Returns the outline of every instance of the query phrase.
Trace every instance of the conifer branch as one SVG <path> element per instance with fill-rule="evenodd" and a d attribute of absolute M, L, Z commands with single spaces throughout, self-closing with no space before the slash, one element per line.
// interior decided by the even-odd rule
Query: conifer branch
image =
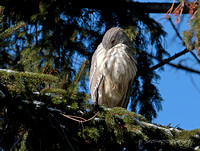
<path fill-rule="evenodd" d="M 83 73 L 84 69 L 86 66 L 88 62 L 88 60 L 85 60 L 83 63 L 83 64 L 79 72 L 77 73 L 78 77 L 77 79 L 75 78 L 76 79 L 75 82 L 72 83 L 72 85 L 77 85 Z M 72 93 L 72 97 L 74 95 L 74 91 L 76 87 L 74 87 Z"/>
<path fill-rule="evenodd" d="M 14 32 L 16 31 L 23 26 L 27 25 L 23 22 L 21 22 L 17 24 L 6 30 L 2 33 L 0 34 L 0 38 L 3 39 L 5 39 L 6 38 Z"/>
<path fill-rule="evenodd" d="M 85 60 L 83 63 L 83 65 L 81 69 L 78 77 L 75 82 L 75 84 L 77 84 L 80 78 L 81 77 L 85 67 L 88 62 L 88 60 Z"/>
<path fill-rule="evenodd" d="M 18 75 L 23 77 L 26 78 L 30 79 L 34 79 L 42 81 L 47 81 L 54 82 L 59 81 L 58 77 L 52 75 L 46 74 L 35 73 L 27 72 L 21 72 L 10 70 L 4 69 L 0 69 L 0 74 L 2 78 L 6 76 Z"/>

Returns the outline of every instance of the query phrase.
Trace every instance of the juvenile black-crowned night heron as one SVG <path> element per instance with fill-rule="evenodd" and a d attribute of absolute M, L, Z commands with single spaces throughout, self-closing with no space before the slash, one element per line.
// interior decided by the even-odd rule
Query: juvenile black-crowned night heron
<path fill-rule="evenodd" d="M 89 82 L 92 100 L 94 104 L 104 105 L 109 108 L 116 107 L 122 107 L 127 108 L 129 100 L 134 77 L 136 76 L 137 67 L 136 66 L 136 60 L 134 57 L 134 53 L 132 47 L 131 41 L 126 34 L 121 28 L 117 27 L 113 27 L 106 32 L 100 44 L 97 48 L 92 57 L 90 72 L 90 77 Z"/>

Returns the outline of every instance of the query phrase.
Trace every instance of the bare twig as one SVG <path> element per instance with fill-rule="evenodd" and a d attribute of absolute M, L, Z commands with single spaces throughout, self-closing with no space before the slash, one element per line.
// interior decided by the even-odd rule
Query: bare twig
<path fill-rule="evenodd" d="M 57 129 L 57 130 L 61 135 L 61 137 L 63 132 L 63 134 L 64 136 L 72 150 L 73 151 L 75 151 L 74 147 L 72 145 L 69 140 L 69 139 L 64 131 L 62 127 L 58 121 L 54 116 L 54 115 L 50 113 L 50 114 L 54 119 L 59 126 L 62 132 L 62 133 L 56 128 L 56 125 L 55 127 L 53 123 L 49 118 L 50 123 L 51 122 L 55 129 Z"/>
<path fill-rule="evenodd" d="M 169 65 L 177 68 L 180 69 L 194 73 L 199 74 L 200 74 L 200 71 L 195 70 L 184 66 L 180 64 L 174 65 L 176 64 L 168 63 Z"/>
<path fill-rule="evenodd" d="M 171 17 L 168 18 L 168 19 L 170 22 L 172 26 L 178 37 L 183 43 L 185 46 L 185 44 L 182 38 L 177 29 L 173 23 L 171 19 Z"/>
<path fill-rule="evenodd" d="M 177 29 L 173 23 L 170 17 L 168 19 L 170 22 L 173 28 L 176 33 L 177 37 L 179 37 L 179 39 L 184 43 L 182 44 L 186 46 L 185 42 L 183 40 Z M 196 55 L 191 51 L 190 50 L 190 54 L 196 59 L 199 64 L 200 62 L 200 61 Z"/>
<path fill-rule="evenodd" d="M 190 50 L 190 54 L 196 59 L 199 64 L 200 62 L 200 61 L 198 57 L 191 51 Z"/>
<path fill-rule="evenodd" d="M 95 115 L 88 119 L 87 120 L 83 118 L 78 116 L 66 115 L 61 113 L 62 116 L 63 114 L 63 116 L 75 121 L 80 123 L 87 122 L 93 119 L 97 116 L 98 112 L 95 114 Z M 83 120 L 78 120 L 78 119 L 82 119 Z"/>
<path fill-rule="evenodd" d="M 200 71 L 195 70 L 184 66 L 180 64 L 175 64 L 168 62 L 164 63 L 167 64 L 173 67 L 187 71 L 198 74 L 200 74 Z M 152 67 L 151 69 L 154 67 L 155 69 L 155 66 L 157 66 L 162 63 L 162 61 L 164 61 L 152 55 L 148 54 L 147 55 L 149 56 L 161 62 L 161 63 L 158 63 L 158 64 Z"/>
<path fill-rule="evenodd" d="M 24 129 L 24 130 L 21 135 L 20 135 L 18 139 L 13 145 L 10 150 L 11 151 L 13 151 L 15 147 L 20 141 L 24 135 L 27 131 L 29 129 Z"/>
<path fill-rule="evenodd" d="M 180 6 L 176 8 L 178 9 L 175 9 L 173 13 L 174 13 L 176 17 L 176 14 L 178 16 L 176 20 L 176 23 L 179 23 L 181 19 L 181 16 L 183 11 L 184 5 L 184 1 L 179 5 Z"/>
<path fill-rule="evenodd" d="M 171 13 L 174 7 L 175 0 L 174 0 L 171 7 L 170 8 L 164 16 L 170 17 L 169 16 Z"/>
<path fill-rule="evenodd" d="M 189 52 L 186 47 L 185 49 L 178 53 L 177 53 L 170 57 L 166 59 L 162 60 L 158 59 L 157 57 L 156 60 L 157 58 L 160 62 L 161 61 L 161 62 L 157 64 L 150 68 L 152 70 L 154 70 L 164 65 L 169 63 L 171 61 Z"/>
<path fill-rule="evenodd" d="M 190 75 L 190 79 L 193 85 L 200 94 L 200 87 L 198 87 L 198 85 L 196 81 L 195 82 L 192 76 L 192 75 Z"/>
<path fill-rule="evenodd" d="M 197 0 L 192 1 L 194 2 L 186 2 L 186 6 L 190 9 L 189 10 L 190 17 L 193 17 L 194 13 L 195 15 L 194 11 L 195 13 L 198 7 L 198 5 Z"/>

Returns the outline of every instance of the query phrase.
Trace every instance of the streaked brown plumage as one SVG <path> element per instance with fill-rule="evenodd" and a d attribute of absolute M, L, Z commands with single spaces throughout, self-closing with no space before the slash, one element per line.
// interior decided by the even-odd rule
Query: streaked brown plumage
<path fill-rule="evenodd" d="M 122 107 L 127 108 L 130 96 L 132 84 L 137 71 L 136 62 L 133 52 L 130 39 L 128 37 L 122 29 L 118 27 L 113 27 L 106 32 L 100 44 L 94 53 L 92 57 L 92 61 L 90 71 L 90 77 L 89 82 L 92 100 L 94 104 L 104 105 L 111 108 L 114 107 Z"/>

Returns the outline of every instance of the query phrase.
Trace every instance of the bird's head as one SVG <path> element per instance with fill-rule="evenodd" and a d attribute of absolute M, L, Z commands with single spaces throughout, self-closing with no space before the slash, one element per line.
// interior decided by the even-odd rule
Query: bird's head
<path fill-rule="evenodd" d="M 131 41 L 130 40 L 124 31 L 119 27 L 114 27 L 110 29 L 105 33 L 105 34 L 102 40 L 102 44 L 105 49 L 107 50 L 120 43 L 127 44 L 128 46 L 131 45 Z"/>

